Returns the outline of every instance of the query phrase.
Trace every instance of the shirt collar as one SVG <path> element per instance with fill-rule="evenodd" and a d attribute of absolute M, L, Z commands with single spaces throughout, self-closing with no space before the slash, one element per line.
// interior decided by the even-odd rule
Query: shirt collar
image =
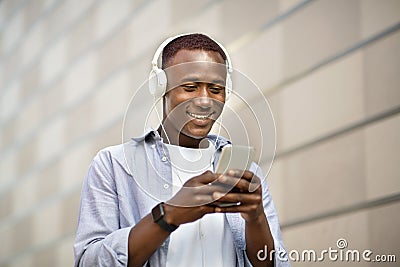
<path fill-rule="evenodd" d="M 157 141 L 161 141 L 161 137 L 158 132 L 159 131 L 152 129 L 154 128 L 147 128 L 144 133 L 140 136 L 131 138 L 133 141 L 140 142 L 146 141 L 147 142 L 151 140 Z M 231 144 L 231 142 L 225 138 L 221 136 L 211 134 L 206 137 L 209 138 L 212 143 L 214 143 L 217 150 L 223 147 L 228 144 Z"/>
<path fill-rule="evenodd" d="M 156 140 L 161 140 L 161 138 L 158 132 L 152 128 L 147 128 L 142 135 L 141 135 L 137 137 L 132 137 L 132 141 L 133 140 L 137 142 L 142 142 L 142 141 L 151 139 Z"/>

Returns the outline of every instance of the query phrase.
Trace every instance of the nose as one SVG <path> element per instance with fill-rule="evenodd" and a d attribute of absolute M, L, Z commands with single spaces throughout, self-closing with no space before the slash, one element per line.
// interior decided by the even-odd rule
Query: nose
<path fill-rule="evenodd" d="M 198 92 L 199 92 L 197 96 L 193 99 L 192 99 L 194 104 L 199 107 L 203 109 L 206 109 L 211 108 L 212 104 L 212 99 L 209 94 L 208 90 L 206 86 L 202 86 Z"/>

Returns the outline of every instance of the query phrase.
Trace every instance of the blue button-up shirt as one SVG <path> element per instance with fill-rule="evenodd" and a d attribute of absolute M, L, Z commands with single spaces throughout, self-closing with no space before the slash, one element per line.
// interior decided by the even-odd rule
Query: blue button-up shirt
<path fill-rule="evenodd" d="M 157 131 L 149 129 L 144 135 L 123 144 L 106 148 L 102 150 L 96 155 L 91 164 L 84 182 L 82 190 L 77 233 L 74 246 L 75 266 L 127 266 L 128 258 L 128 238 L 131 228 L 150 212 L 157 203 L 169 200 L 172 196 L 172 172 L 168 152 Z M 246 255 L 245 228 L 245 222 L 239 213 L 227 213 L 226 216 L 229 228 L 232 232 L 237 257 L 237 266 L 252 266 Z M 282 241 L 277 214 L 266 183 L 266 179 L 262 179 L 263 199 L 264 209 L 274 241 L 275 249 L 280 251 L 280 255 L 285 254 L 285 248 Z M 166 266 L 169 238 L 166 240 L 147 261 L 145 266 Z M 214 169 L 218 160 L 222 147 L 230 142 L 222 138 L 210 135 L 209 139 L 215 146 L 217 151 L 214 163 Z M 275 257 L 275 266 L 289 266 L 288 261 L 280 261 L 279 257 Z M 259 177 L 263 177 L 259 167 L 253 163 L 251 170 Z"/>

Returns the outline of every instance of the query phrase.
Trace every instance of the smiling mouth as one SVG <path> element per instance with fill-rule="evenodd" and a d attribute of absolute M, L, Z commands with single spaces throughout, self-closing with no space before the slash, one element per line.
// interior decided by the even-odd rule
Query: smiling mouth
<path fill-rule="evenodd" d="M 192 113 L 187 111 L 186 114 L 195 119 L 205 120 L 210 118 L 215 112 L 214 112 L 207 114 L 198 114 Z"/>

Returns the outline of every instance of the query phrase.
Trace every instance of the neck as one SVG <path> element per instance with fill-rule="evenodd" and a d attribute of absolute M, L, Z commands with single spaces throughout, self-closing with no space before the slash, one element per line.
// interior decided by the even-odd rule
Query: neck
<path fill-rule="evenodd" d="M 204 146 L 206 142 L 202 142 L 202 140 L 207 140 L 203 138 L 201 138 L 197 139 L 184 134 L 185 133 L 179 132 L 172 126 L 169 126 L 168 123 L 162 123 L 164 124 L 160 126 L 157 131 L 158 131 L 161 137 L 163 138 L 164 142 L 168 142 L 169 144 L 174 145 L 191 148 L 204 148 Z"/>

